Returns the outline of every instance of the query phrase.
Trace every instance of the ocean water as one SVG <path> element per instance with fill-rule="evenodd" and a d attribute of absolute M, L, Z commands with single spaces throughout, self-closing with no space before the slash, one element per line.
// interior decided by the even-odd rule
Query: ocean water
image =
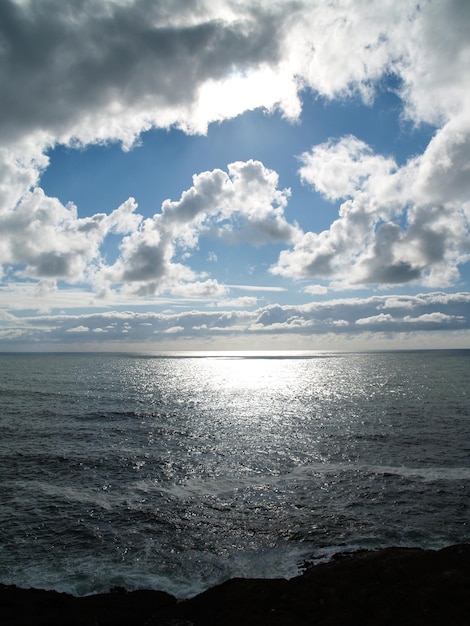
<path fill-rule="evenodd" d="M 304 561 L 326 558 L 336 551 L 397 545 L 438 548 L 453 543 L 470 541 L 470 350 L 366 353 L 274 353 L 157 355 L 121 354 L 0 354 L 0 582 L 84 594 L 105 591 L 115 586 L 161 589 L 185 598 L 234 576 L 270 577 L 295 575 Z"/>

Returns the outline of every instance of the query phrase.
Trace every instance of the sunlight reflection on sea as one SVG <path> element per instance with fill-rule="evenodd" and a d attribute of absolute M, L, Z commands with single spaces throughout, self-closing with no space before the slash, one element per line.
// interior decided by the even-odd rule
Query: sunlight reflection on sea
<path fill-rule="evenodd" d="M 0 357 L 0 392 L 3 410 L 0 415 L 0 522 L 2 530 L 0 581 L 24 585 L 45 586 L 81 593 L 104 590 L 114 585 L 159 587 L 183 597 L 232 576 L 291 576 L 305 557 L 349 546 L 372 547 L 394 544 L 436 546 L 468 539 L 469 453 L 469 352 L 438 353 L 327 353 L 150 355 L 25 355 Z"/>

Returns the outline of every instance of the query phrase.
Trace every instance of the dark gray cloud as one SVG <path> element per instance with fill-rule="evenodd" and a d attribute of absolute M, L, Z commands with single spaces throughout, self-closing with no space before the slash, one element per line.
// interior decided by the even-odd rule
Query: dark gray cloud
<path fill-rule="evenodd" d="M 188 259 L 202 237 L 215 236 L 233 244 L 283 243 L 293 246 L 282 251 L 271 272 L 289 279 L 327 279 L 332 290 L 361 285 L 393 285 L 417 282 L 433 289 L 459 283 L 459 268 L 469 260 L 470 65 L 469 4 L 459 0 L 393 3 L 353 1 L 325 3 L 321 0 L 158 0 L 1 0 L 0 11 L 0 263 L 6 276 L 85 283 L 90 293 L 109 294 L 117 284 L 124 294 L 149 295 L 165 291 L 227 295 L 225 287 L 191 270 Z M 40 174 L 47 166 L 46 150 L 60 142 L 77 145 L 117 140 L 129 148 L 144 130 L 176 125 L 189 132 L 204 132 L 210 122 L 230 118 L 252 107 L 279 108 L 292 119 L 300 114 L 299 91 L 305 88 L 324 98 L 342 98 L 359 94 L 367 104 L 384 74 L 396 75 L 404 116 L 416 123 L 433 123 L 437 133 L 424 151 L 399 167 L 392 158 L 379 154 L 355 137 L 348 136 L 316 146 L 302 157 L 301 178 L 330 200 L 341 203 L 337 218 L 323 233 L 303 232 L 284 215 L 288 192 L 277 188 L 277 174 L 254 162 L 231 164 L 228 174 L 219 169 L 196 176 L 192 187 L 177 200 L 164 203 L 162 214 L 144 222 L 132 199 L 111 213 L 80 219 L 76 207 L 65 207 L 39 190 Z M 344 329 L 355 322 L 346 315 L 320 319 L 294 310 L 278 327 L 314 332 L 323 325 Z M 103 241 L 110 233 L 123 235 L 120 259 L 110 267 L 101 256 Z M 361 326 L 390 327 L 398 322 L 392 313 L 363 312 Z M 445 311 L 435 310 L 421 313 L 434 316 L 434 323 L 452 325 Z M 88 323 L 78 323 L 71 335 L 88 332 Z M 413 327 L 430 323 L 431 318 L 418 315 Z M 170 334 L 178 335 L 186 325 L 174 323 Z"/>
<path fill-rule="evenodd" d="M 55 252 L 51 252 L 49 253 L 43 253 L 39 254 L 36 260 L 36 270 L 38 275 L 44 277 L 60 277 L 62 278 L 67 277 L 71 274 L 70 261 L 68 254 L 59 254 Z"/>
<path fill-rule="evenodd" d="M 104 110 L 110 119 L 121 117 L 126 108 L 138 112 L 190 104 L 194 101 L 198 87 L 207 80 L 217 80 L 234 71 L 245 71 L 262 63 L 277 63 L 280 54 L 278 33 L 288 6 L 284 5 L 281 11 L 249 10 L 240 12 L 239 19 L 228 21 L 199 2 L 172 3 L 137 0 L 133 2 L 103 2 L 99 0 L 81 0 L 70 2 L 59 0 L 45 0 L 20 3 L 13 0 L 3 0 L 0 4 L 0 83 L 3 87 L 0 103 L 0 138 L 10 142 L 36 130 L 45 131 L 55 136 L 64 134 L 86 122 L 93 127 L 93 117 Z"/>
<path fill-rule="evenodd" d="M 164 251 L 157 246 L 141 243 L 138 248 L 134 251 L 132 259 L 132 264 L 124 269 L 122 277 L 122 281 L 141 281 L 145 282 L 155 278 L 160 277 L 167 272 Z"/>

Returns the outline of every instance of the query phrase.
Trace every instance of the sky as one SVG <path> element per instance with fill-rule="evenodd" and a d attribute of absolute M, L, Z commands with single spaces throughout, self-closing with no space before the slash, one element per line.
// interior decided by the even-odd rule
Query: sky
<path fill-rule="evenodd" d="M 347 350 L 470 347 L 470 3 L 465 0 L 167 0 L 1 0 L 0 13 L 0 351 L 122 350 Z"/>

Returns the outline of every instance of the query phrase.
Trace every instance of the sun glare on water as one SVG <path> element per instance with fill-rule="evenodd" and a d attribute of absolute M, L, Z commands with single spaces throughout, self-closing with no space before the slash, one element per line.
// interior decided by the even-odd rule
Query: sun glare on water
<path fill-rule="evenodd" d="M 205 353 L 198 353 L 198 356 L 203 357 L 203 364 L 204 376 L 210 380 L 213 387 L 223 389 L 270 390 L 281 392 L 284 387 L 295 385 L 297 368 L 293 366 L 291 359 L 295 357 L 301 357 L 303 353 L 292 351 L 274 352 L 264 351 L 243 351 L 231 352 Z M 194 368 L 201 374 L 201 362 Z"/>

